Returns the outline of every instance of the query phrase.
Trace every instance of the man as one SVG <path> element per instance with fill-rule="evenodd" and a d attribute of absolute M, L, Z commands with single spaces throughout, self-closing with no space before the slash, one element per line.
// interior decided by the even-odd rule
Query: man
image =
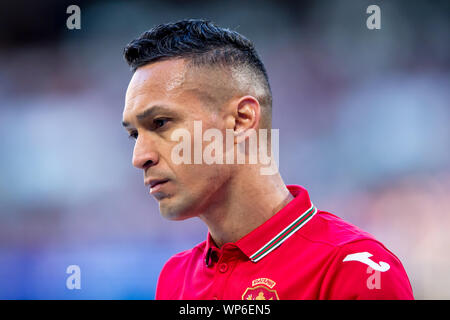
<path fill-rule="evenodd" d="M 248 143 L 254 131 L 271 129 L 272 96 L 266 71 L 251 42 L 241 35 L 203 20 L 185 20 L 155 27 L 131 42 L 124 50 L 124 56 L 134 73 L 127 90 L 122 124 L 134 139 L 133 166 L 143 170 L 145 183 L 158 202 L 161 214 L 167 219 L 176 220 L 198 217 L 208 226 L 207 240 L 191 249 L 173 256 L 163 267 L 158 281 L 156 299 L 376 299 L 413 299 L 412 290 L 407 276 L 398 258 L 369 234 L 331 214 L 317 209 L 310 201 L 307 191 L 299 186 L 286 186 L 279 173 L 263 174 L 261 168 L 268 167 L 266 163 L 248 161 L 252 154 Z M 180 148 L 180 137 L 194 137 L 209 130 L 214 130 L 216 141 L 220 136 L 230 138 L 231 142 L 219 143 L 211 154 L 218 161 L 191 161 L 197 154 L 205 155 L 207 146 L 202 146 L 198 154 L 199 141 L 191 141 Z M 258 148 L 263 146 L 265 139 L 259 137 Z M 231 161 L 221 161 L 231 153 Z M 239 155 L 245 158 L 244 163 L 237 161 Z M 226 155 L 220 154 L 224 145 Z M 179 158 L 188 160 L 180 164 Z"/>

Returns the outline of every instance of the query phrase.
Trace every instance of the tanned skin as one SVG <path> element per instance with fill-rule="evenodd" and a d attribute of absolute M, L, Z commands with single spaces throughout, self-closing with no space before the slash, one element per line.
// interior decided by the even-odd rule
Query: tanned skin
<path fill-rule="evenodd" d="M 174 164 L 171 158 L 172 149 L 180 142 L 171 140 L 171 133 L 178 128 L 185 128 L 194 138 L 194 121 L 202 121 L 203 132 L 210 128 L 219 129 L 225 138 L 225 129 L 232 129 L 234 133 L 234 143 L 235 153 L 240 152 L 237 147 L 250 129 L 258 130 L 264 124 L 268 123 L 266 115 L 251 87 L 239 88 L 239 81 L 233 81 L 231 73 L 225 70 L 191 67 L 188 61 L 180 58 L 159 61 L 137 68 L 128 86 L 123 113 L 123 124 L 127 131 L 136 139 L 133 154 L 132 164 L 143 171 L 144 183 L 154 179 L 169 180 L 160 186 L 158 191 L 151 194 L 158 200 L 161 216 L 171 220 L 182 220 L 193 217 L 199 217 L 208 227 L 213 240 L 218 247 L 229 242 L 235 242 L 262 224 L 293 199 L 279 173 L 271 175 L 260 175 L 261 164 L 221 164 Z"/>

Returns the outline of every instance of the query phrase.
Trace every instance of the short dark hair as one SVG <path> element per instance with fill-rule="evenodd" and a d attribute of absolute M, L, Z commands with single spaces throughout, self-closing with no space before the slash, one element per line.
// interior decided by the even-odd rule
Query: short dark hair
<path fill-rule="evenodd" d="M 252 42 L 237 32 L 224 28 L 219 27 L 209 21 L 201 19 L 190 19 L 159 25 L 145 32 L 136 39 L 132 40 L 124 49 L 124 57 L 134 73 L 140 67 L 156 61 L 177 58 L 187 58 L 194 66 L 223 66 L 244 68 L 253 72 L 252 80 L 260 82 L 266 92 L 264 101 L 271 110 L 272 98 L 271 91 L 266 70 Z"/>

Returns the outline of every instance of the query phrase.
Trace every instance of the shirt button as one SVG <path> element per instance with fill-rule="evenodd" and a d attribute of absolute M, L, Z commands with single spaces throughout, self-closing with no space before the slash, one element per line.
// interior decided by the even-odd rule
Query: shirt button
<path fill-rule="evenodd" d="M 221 263 L 219 266 L 219 271 L 223 273 L 225 273 L 228 269 L 228 265 L 225 263 Z"/>

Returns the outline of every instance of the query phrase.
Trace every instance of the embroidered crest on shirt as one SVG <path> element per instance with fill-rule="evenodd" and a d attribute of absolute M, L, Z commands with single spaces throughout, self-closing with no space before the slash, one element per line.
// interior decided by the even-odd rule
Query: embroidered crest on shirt
<path fill-rule="evenodd" d="M 271 289 L 276 285 L 276 282 L 270 279 L 266 278 L 259 278 L 252 281 L 252 287 L 247 288 L 242 296 L 242 300 L 279 300 L 278 295 L 276 291 Z"/>

